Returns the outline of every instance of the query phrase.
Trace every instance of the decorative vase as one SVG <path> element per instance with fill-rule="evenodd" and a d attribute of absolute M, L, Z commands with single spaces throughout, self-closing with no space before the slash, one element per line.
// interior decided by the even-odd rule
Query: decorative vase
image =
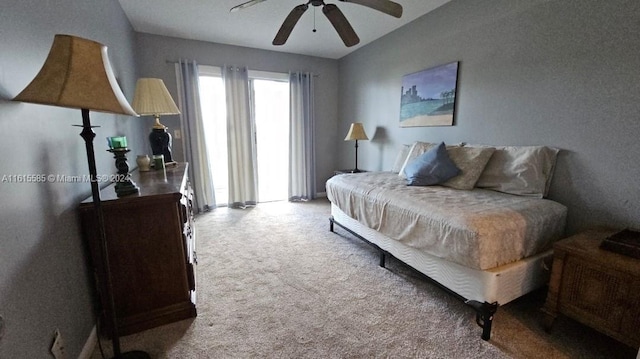
<path fill-rule="evenodd" d="M 159 128 L 154 127 L 151 132 L 149 136 L 149 140 L 152 150 L 152 155 L 163 155 L 165 164 L 173 162 L 171 151 L 172 142 L 172 138 L 170 134 L 167 130 L 167 126 L 159 125 L 163 127 Z"/>
<path fill-rule="evenodd" d="M 145 154 L 146 155 L 138 155 L 136 159 L 139 171 L 149 171 L 150 169 L 150 163 L 151 161 L 149 156 Z"/>

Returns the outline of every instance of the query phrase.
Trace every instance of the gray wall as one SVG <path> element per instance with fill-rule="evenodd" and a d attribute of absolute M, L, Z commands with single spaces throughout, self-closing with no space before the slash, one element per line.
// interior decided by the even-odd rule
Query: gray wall
<path fill-rule="evenodd" d="M 195 60 L 198 64 L 217 66 L 230 65 L 245 66 L 252 70 L 271 71 L 275 72 L 306 71 L 316 74 L 315 101 L 315 133 L 317 161 L 316 166 L 316 181 L 320 192 L 324 192 L 324 184 L 331 175 L 334 168 L 335 136 L 338 121 L 337 114 L 338 62 L 334 60 L 241 47 L 138 33 L 137 36 L 139 72 L 141 77 L 151 77 L 162 78 L 177 103 L 177 89 L 174 62 L 181 58 Z M 180 128 L 179 116 L 166 116 L 161 118 L 161 122 L 168 127 L 171 132 Z M 182 141 L 174 139 L 173 150 L 176 160 L 183 162 Z M 150 130 L 153 119 L 149 117 L 143 120 Z"/>
<path fill-rule="evenodd" d="M 13 183 L 0 181 L 0 313 L 6 325 L 4 336 L 0 340 L 0 358 L 48 358 L 54 331 L 58 327 L 66 343 L 67 358 L 76 358 L 95 324 L 93 305 L 93 286 L 88 269 L 76 211 L 79 202 L 90 195 L 90 183 Z M 88 175 L 87 159 L 83 140 L 79 135 L 81 128 L 71 126 L 82 123 L 81 111 L 77 110 L 5 101 L 16 96 L 34 77 L 44 62 L 56 33 L 70 34 L 92 39 L 107 45 L 114 72 L 127 98 L 132 100 L 135 84 L 134 33 L 117 1 L 89 0 L 78 1 L 70 0 L 43 1 L 39 0 L 3 0 L 0 13 L 0 140 L 0 176 L 39 174 Z M 96 129 L 96 158 L 100 175 L 116 172 L 112 157 L 106 150 L 105 137 L 120 134 L 126 135 L 134 151 L 142 145 L 143 130 L 135 118 L 91 112 L 92 124 L 102 126 Z"/>
<path fill-rule="evenodd" d="M 569 207 L 568 233 L 593 225 L 631 226 L 640 227 L 640 167 L 637 160 L 640 155 L 640 39 L 640 1 L 568 1 L 493 0 L 487 1 L 455 0 L 429 14 L 340 60 L 339 117 L 338 136 L 346 134 L 350 122 L 362 121 L 370 137 L 376 133 L 371 141 L 361 141 L 358 167 L 371 170 L 390 170 L 397 152 L 397 146 L 418 140 L 503 145 L 546 145 L 562 148 L 549 197 Z M 460 61 L 456 117 L 454 127 L 432 127 L 398 128 L 401 76 L 452 61 Z M 353 143 L 340 143 L 340 167 L 353 166 Z"/>

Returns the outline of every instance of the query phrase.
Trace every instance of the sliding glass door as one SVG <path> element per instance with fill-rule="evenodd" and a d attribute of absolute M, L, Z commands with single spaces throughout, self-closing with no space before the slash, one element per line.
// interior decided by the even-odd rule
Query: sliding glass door
<path fill-rule="evenodd" d="M 254 156 L 258 173 L 258 202 L 286 200 L 288 195 L 289 123 L 289 84 L 287 74 L 256 72 L 249 71 L 251 94 L 251 111 L 256 142 Z M 205 133 L 216 199 L 216 206 L 225 206 L 228 202 L 228 175 L 227 126 L 225 94 L 223 81 L 219 67 L 200 66 L 200 92 L 203 120 L 205 124 Z"/>
<path fill-rule="evenodd" d="M 289 82 L 263 79 L 252 79 L 254 118 L 256 131 L 257 166 L 258 170 L 258 202 L 286 200 L 288 196 L 289 128 Z"/>

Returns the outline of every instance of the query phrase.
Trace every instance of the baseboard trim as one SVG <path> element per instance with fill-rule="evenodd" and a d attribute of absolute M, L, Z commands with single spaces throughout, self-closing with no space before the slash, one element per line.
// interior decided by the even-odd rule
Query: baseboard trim
<path fill-rule="evenodd" d="M 317 193 L 316 194 L 316 198 L 323 198 L 327 197 L 327 196 L 326 192 L 319 192 Z"/>
<path fill-rule="evenodd" d="M 90 359 L 94 351 L 95 347 L 97 343 L 97 331 L 96 326 L 94 326 L 86 342 L 79 356 L 78 355 L 78 359 Z"/>

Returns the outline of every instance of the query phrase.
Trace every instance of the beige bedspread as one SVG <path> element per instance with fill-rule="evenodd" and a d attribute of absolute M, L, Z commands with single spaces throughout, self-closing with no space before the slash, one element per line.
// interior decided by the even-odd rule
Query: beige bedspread
<path fill-rule="evenodd" d="M 475 188 L 470 191 L 453 189 L 440 186 L 407 186 L 406 181 L 393 172 L 366 172 L 366 173 L 336 175 L 327 181 L 326 187 L 329 200 L 348 215 L 361 223 L 409 246 L 422 249 L 431 254 L 471 268 L 484 270 L 519 260 L 551 247 L 552 242 L 562 237 L 566 220 L 566 207 L 554 201 L 513 195 Z"/>

